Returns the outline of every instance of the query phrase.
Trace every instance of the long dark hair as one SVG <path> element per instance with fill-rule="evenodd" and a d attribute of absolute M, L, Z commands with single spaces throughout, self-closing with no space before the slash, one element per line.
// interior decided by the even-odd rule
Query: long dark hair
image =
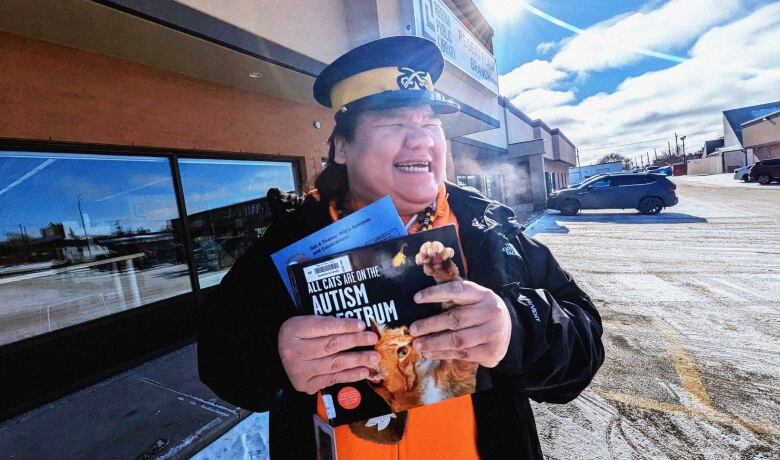
<path fill-rule="evenodd" d="M 336 124 L 328 140 L 329 150 L 328 155 L 328 159 L 322 171 L 314 180 L 314 187 L 317 188 L 322 200 L 326 202 L 335 201 L 337 208 L 342 209 L 349 189 L 349 183 L 346 165 L 335 163 L 336 138 L 341 138 L 347 142 L 352 142 L 354 139 L 358 118 L 360 111 L 351 112 L 339 114 L 336 119 Z"/>

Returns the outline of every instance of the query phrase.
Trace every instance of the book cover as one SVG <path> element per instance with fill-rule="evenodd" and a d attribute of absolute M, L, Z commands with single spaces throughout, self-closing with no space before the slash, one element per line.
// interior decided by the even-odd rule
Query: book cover
<path fill-rule="evenodd" d="M 296 301 L 287 271 L 287 266 L 306 260 L 317 258 L 405 235 L 407 232 L 389 196 L 386 196 L 341 219 L 274 253 L 271 257 L 291 297 Z"/>
<path fill-rule="evenodd" d="M 409 333 L 408 326 L 416 320 L 439 313 L 449 306 L 438 303 L 418 304 L 413 301 L 414 294 L 423 288 L 461 278 L 464 270 L 455 226 L 447 226 L 304 262 L 288 267 L 294 290 L 304 313 L 361 319 L 380 337 L 374 348 L 381 356 L 378 374 L 363 381 L 337 385 L 321 390 L 330 425 L 334 426 L 372 418 L 471 393 L 475 390 L 477 364 L 458 360 L 435 360 L 423 358 L 414 348 L 414 338 Z"/>

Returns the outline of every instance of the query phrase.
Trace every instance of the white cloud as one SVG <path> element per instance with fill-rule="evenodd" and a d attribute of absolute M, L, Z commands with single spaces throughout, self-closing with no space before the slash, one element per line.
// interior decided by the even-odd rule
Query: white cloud
<path fill-rule="evenodd" d="M 502 94 L 507 97 L 512 97 L 528 89 L 543 88 L 548 88 L 568 76 L 566 72 L 554 68 L 548 61 L 539 60 L 535 60 L 517 67 L 507 74 L 499 76 L 499 87 Z"/>
<path fill-rule="evenodd" d="M 517 96 L 511 100 L 512 104 L 526 112 L 530 112 L 560 106 L 573 100 L 575 97 L 574 91 L 557 91 L 538 88 L 522 92 Z"/>
<path fill-rule="evenodd" d="M 555 42 L 551 41 L 552 42 L 543 42 L 537 45 L 536 50 L 537 53 L 541 55 L 545 55 L 553 49 L 557 47 L 559 43 Z"/>
<path fill-rule="evenodd" d="M 521 14 L 522 10 L 522 3 L 518 0 L 483 0 L 479 8 L 486 18 L 491 24 L 507 23 L 511 22 Z"/>
<path fill-rule="evenodd" d="M 553 67 L 579 73 L 583 73 L 619 67 L 635 62 L 646 57 L 634 51 L 638 49 L 660 52 L 667 52 L 682 46 L 686 46 L 693 40 L 707 30 L 733 17 L 741 8 L 739 0 L 672 0 L 658 8 L 616 17 L 590 27 L 582 33 L 562 42 L 561 49 L 552 60 Z"/>
<path fill-rule="evenodd" d="M 780 27 L 780 3 L 772 3 L 743 18 L 708 31 L 699 38 L 691 49 L 690 60 L 666 69 L 627 79 L 612 93 L 601 93 L 587 98 L 575 105 L 552 106 L 532 111 L 532 118 L 541 117 L 549 126 L 561 128 L 581 149 L 581 159 L 584 165 L 611 151 L 635 154 L 640 152 L 666 149 L 666 140 L 640 146 L 588 151 L 589 147 L 626 143 L 638 140 L 670 136 L 674 148 L 674 132 L 690 135 L 685 143 L 688 152 L 698 149 L 704 140 L 714 137 L 716 132 L 722 130 L 722 110 L 780 100 Z"/>

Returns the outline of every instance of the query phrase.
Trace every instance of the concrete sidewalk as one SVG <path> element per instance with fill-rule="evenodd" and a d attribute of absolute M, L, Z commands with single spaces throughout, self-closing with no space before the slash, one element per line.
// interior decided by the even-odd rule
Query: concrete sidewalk
<path fill-rule="evenodd" d="M 196 346 L 192 344 L 144 364 L 119 375 L 30 411 L 0 424 L 0 458 L 7 459 L 115 458 L 120 459 L 189 458 L 251 414 L 219 399 L 197 377 Z"/>

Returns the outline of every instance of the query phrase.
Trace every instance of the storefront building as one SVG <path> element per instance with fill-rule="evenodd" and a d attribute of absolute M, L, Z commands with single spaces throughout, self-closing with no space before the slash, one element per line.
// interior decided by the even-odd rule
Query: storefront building
<path fill-rule="evenodd" d="M 0 419 L 9 418 L 190 342 L 195 333 L 195 308 L 250 243 L 264 232 L 271 218 L 264 196 L 269 187 L 304 192 L 322 167 L 333 114 L 315 103 L 311 94 L 312 82 L 325 65 L 353 46 L 384 36 L 416 34 L 439 42 L 448 64 L 436 89 L 459 102 L 464 110 L 445 119 L 450 155 L 448 177 L 520 209 L 544 209 L 547 192 L 565 185 L 567 165 L 573 165 L 573 145 L 562 133 L 528 117 L 499 96 L 491 28 L 469 0 L 387 0 L 257 1 L 160 0 L 152 2 L 127 0 L 13 0 L 0 3 L 0 167 L 0 371 L 3 375 Z"/>
<path fill-rule="evenodd" d="M 763 115 L 757 119 L 751 120 L 742 124 L 743 147 L 752 151 L 757 161 L 771 159 L 780 158 L 780 122 L 780 110 Z"/>

